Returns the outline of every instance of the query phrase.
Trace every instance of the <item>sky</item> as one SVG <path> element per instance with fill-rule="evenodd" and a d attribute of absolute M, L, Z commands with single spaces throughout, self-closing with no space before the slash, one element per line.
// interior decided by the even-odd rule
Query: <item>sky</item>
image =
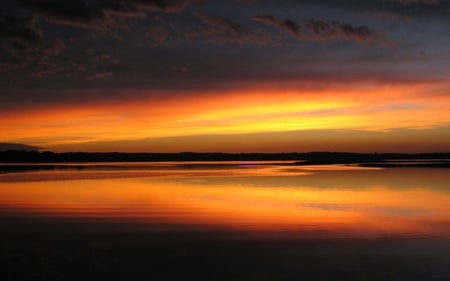
<path fill-rule="evenodd" d="M 0 5 L 0 142 L 27 144 L 58 152 L 69 151 L 174 152 L 187 151 L 210 152 L 295 152 L 318 151 L 394 152 L 449 152 L 450 146 L 450 1 L 444 0 L 222 0 L 133 0 L 129 1 L 107 0 L 4 0 Z"/>

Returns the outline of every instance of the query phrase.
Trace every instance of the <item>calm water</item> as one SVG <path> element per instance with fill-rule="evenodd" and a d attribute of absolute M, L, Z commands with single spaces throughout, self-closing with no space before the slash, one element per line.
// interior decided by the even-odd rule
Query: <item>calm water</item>
<path fill-rule="evenodd" d="M 2 280 L 280 280 L 450 280 L 450 174 L 448 169 L 373 169 L 334 165 L 322 166 L 293 166 L 286 162 L 261 162 L 187 163 L 114 163 L 47 165 L 19 165 L 13 169 L 0 168 L 9 172 L 0 173 L 0 218 L 1 240 L 0 261 L 5 267 Z"/>

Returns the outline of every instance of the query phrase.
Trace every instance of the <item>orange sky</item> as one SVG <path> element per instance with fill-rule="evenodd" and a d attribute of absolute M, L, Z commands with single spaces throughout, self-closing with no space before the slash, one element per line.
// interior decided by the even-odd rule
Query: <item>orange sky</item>
<path fill-rule="evenodd" d="M 6 112 L 0 121 L 1 131 L 0 138 L 7 141 L 31 144 L 57 151 L 170 151 L 226 151 L 230 152 L 263 151 L 273 152 L 317 150 L 378 151 L 398 150 L 400 144 L 405 152 L 450 150 L 450 146 L 445 140 L 449 138 L 450 110 L 450 95 L 439 94 L 446 84 L 396 84 L 356 83 L 355 85 L 305 89 L 249 88 L 211 93 L 207 92 L 194 93 L 166 98 L 157 98 L 52 106 L 28 109 L 21 112 Z M 214 140 L 214 136 L 225 136 L 227 143 Z M 407 130 L 410 134 L 399 134 L 398 130 Z M 298 136 L 299 132 L 307 132 L 306 136 Z M 405 145 L 405 135 L 408 140 L 411 146 Z M 134 96 L 139 90 L 132 90 Z"/>
<path fill-rule="evenodd" d="M 448 1 L 384 1 L 361 0 L 340 2 L 327 0 L 301 1 L 151 1 L 159 4 L 143 5 L 142 1 L 90 0 L 73 0 L 75 9 L 68 9 L 63 2 L 53 1 L 51 6 L 37 1 L 0 1 L 9 30 L 0 34 L 0 143 L 25 144 L 55 151 L 179 152 L 184 151 L 213 152 L 304 152 L 314 150 L 368 152 L 431 152 L 450 151 L 450 69 L 448 12 L 450 5 Z"/>

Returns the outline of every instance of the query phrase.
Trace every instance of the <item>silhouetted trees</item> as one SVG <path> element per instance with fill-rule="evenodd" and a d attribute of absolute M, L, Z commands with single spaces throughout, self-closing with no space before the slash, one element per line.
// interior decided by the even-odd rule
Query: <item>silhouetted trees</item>
<path fill-rule="evenodd" d="M 360 153 L 332 152 L 285 153 L 198 153 L 192 152 L 170 153 L 120 153 L 116 152 L 106 153 L 88 153 L 82 152 L 56 153 L 49 151 L 40 152 L 38 151 L 0 151 L 0 162 L 7 163 L 40 163 L 63 162 L 148 162 L 171 161 L 280 161 L 287 160 L 298 161 L 298 165 L 328 164 L 365 163 L 371 163 L 390 160 L 434 159 L 450 159 L 450 153 L 434 153 L 412 154 L 384 153 L 372 153 L 368 154 Z"/>

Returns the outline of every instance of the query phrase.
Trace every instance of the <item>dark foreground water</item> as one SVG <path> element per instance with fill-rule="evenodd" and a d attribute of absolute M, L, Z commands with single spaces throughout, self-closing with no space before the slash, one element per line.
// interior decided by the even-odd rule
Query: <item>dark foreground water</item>
<path fill-rule="evenodd" d="M 319 166 L 292 166 L 285 163 L 222 163 L 120 163 L 45 165 L 12 167 L 0 166 L 0 182 L 0 280 L 341 280 L 450 280 L 450 174 L 448 169 L 371 169 L 337 165 Z"/>

